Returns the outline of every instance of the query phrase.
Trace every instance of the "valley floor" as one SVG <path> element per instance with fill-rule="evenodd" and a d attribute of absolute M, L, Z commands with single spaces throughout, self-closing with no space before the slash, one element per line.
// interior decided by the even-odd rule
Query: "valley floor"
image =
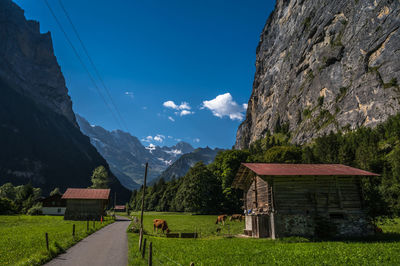
<path fill-rule="evenodd" d="M 400 218 L 382 225 L 383 233 L 371 239 L 360 241 L 326 241 L 316 242 L 303 238 L 287 238 L 278 240 L 238 238 L 229 236 L 241 233 L 244 226 L 243 222 L 228 221 L 224 227 L 215 224 L 216 216 L 169 213 L 146 213 L 144 217 L 144 227 L 146 234 L 147 243 L 152 242 L 153 248 L 153 265 L 188 265 L 193 262 L 197 265 L 259 265 L 263 264 L 274 265 L 400 265 Z M 167 238 L 160 233 L 153 233 L 151 221 L 155 218 L 165 219 L 168 223 L 171 232 L 200 232 L 201 239 L 179 239 Z M 141 259 L 138 249 L 138 233 L 128 233 L 129 249 L 130 247 L 129 258 L 130 265 L 145 265 L 147 261 L 147 253 L 145 260 Z M 221 228 L 221 232 L 217 233 L 217 228 Z M 139 216 L 135 212 L 133 216 Z"/>
<path fill-rule="evenodd" d="M 96 222 L 90 222 L 88 232 L 87 230 L 87 221 L 65 221 L 62 216 L 38 216 L 16 215 L 8 216 L 0 215 L 0 265 L 40 265 L 54 257 L 77 242 L 99 229 L 114 221 L 107 217 L 104 223 Z M 46 232 L 48 233 L 49 245 L 49 251 L 47 251 L 45 237 Z M 75 224 L 75 238 L 72 237 L 73 224 Z"/>

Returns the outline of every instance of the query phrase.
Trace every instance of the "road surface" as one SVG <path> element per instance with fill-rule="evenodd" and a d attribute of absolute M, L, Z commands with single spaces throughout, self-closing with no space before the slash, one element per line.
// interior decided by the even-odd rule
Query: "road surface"
<path fill-rule="evenodd" d="M 128 263 L 128 243 L 126 231 L 130 223 L 130 220 L 126 218 L 118 216 L 116 222 L 105 227 L 82 240 L 62 254 L 55 258 L 45 265 L 50 266 L 56 266 L 60 265 L 65 266 L 86 266 L 90 265 L 101 266 L 126 266 Z"/>

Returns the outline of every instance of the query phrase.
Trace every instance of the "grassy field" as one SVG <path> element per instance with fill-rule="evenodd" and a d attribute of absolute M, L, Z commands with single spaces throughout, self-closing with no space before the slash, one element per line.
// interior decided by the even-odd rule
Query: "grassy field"
<path fill-rule="evenodd" d="M 144 228 L 149 234 L 144 237 L 153 244 L 153 265 L 188 265 L 192 262 L 198 265 L 312 265 L 400 265 L 400 218 L 393 222 L 382 226 L 384 233 L 374 238 L 362 241 L 328 241 L 314 242 L 304 238 L 288 238 L 280 240 L 233 238 L 226 235 L 241 233 L 244 226 L 243 222 L 228 222 L 221 231 L 221 233 L 216 233 L 215 216 L 201 216 L 171 213 L 146 213 L 144 220 Z M 202 232 L 202 239 L 178 239 L 166 238 L 160 234 L 156 235 L 152 231 L 152 221 L 155 218 L 167 219 L 171 232 L 194 232 L 194 226 Z M 141 259 L 138 250 L 138 234 L 128 233 L 130 249 L 130 255 L 129 259 L 130 265 L 145 265 L 145 261 Z"/>
<path fill-rule="evenodd" d="M 86 233 L 87 225 L 86 221 L 64 221 L 62 216 L 37 216 L 15 215 L 13 216 L 0 216 L 0 265 L 40 265 L 74 244 L 88 235 L 112 222 L 111 218 L 106 218 L 106 221 L 102 224 L 95 222 L 95 228 L 93 228 L 93 222 L 90 222 L 89 231 Z M 45 235 L 46 231 L 49 237 L 50 251 L 48 252 L 46 248 Z M 74 223 L 75 225 L 75 240 L 72 236 L 72 229 Z"/>

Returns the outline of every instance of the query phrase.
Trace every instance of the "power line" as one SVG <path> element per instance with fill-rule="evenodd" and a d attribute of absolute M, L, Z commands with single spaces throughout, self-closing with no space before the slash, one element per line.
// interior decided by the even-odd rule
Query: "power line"
<path fill-rule="evenodd" d="M 113 99 L 107 86 L 106 86 L 104 81 L 99 73 L 98 68 L 97 68 L 88 52 L 88 51 L 81 38 L 76 28 L 63 4 L 61 0 L 58 0 L 59 3 L 72 28 L 84 51 L 96 74 L 98 78 L 102 84 L 115 110 L 126 130 L 127 130 L 127 128 L 126 124 Z"/>
<path fill-rule="evenodd" d="M 112 109 L 109 105 L 105 99 L 105 98 L 91 74 L 74 46 L 72 42 L 69 38 L 67 34 L 61 24 L 50 5 L 49 5 L 47 0 L 44 0 L 44 1 L 48 8 L 50 12 L 54 18 L 60 29 L 63 33 L 67 41 L 73 50 L 79 61 L 84 69 L 87 73 L 91 81 L 92 82 L 103 101 L 111 113 L 113 117 L 119 126 L 122 128 L 121 124 L 117 117 L 115 115 Z"/>

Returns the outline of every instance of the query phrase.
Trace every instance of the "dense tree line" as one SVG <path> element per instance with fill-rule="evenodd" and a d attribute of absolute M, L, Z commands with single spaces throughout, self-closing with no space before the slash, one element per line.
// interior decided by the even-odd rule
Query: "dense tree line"
<path fill-rule="evenodd" d="M 290 143 L 290 133 L 287 126 L 280 126 L 273 135 L 267 132 L 265 138 L 254 142 L 248 150 L 228 150 L 220 152 L 216 157 L 213 163 L 207 166 L 202 163 L 196 163 L 184 177 L 167 182 L 161 179 L 153 186 L 146 189 L 145 202 L 145 209 L 159 211 L 187 211 L 199 213 L 216 213 L 225 212 L 229 213 L 240 212 L 242 192 L 231 188 L 232 182 L 237 172 L 241 162 L 294 163 L 339 163 L 378 173 L 380 177 L 366 177 L 362 179 L 362 186 L 364 197 L 370 216 L 375 217 L 383 215 L 400 215 L 400 114 L 390 118 L 385 122 L 372 129 L 363 127 L 352 131 L 346 130 L 336 133 L 331 133 L 315 139 L 313 142 L 303 145 L 295 145 Z M 142 190 L 132 192 L 130 207 L 136 210 L 140 210 Z"/>
<path fill-rule="evenodd" d="M 15 214 L 19 213 L 26 214 L 37 214 L 41 212 L 41 204 L 37 202 L 41 196 L 41 188 L 35 188 L 29 183 L 25 185 L 13 186 L 10 182 L 0 186 L 0 214 Z"/>
<path fill-rule="evenodd" d="M 41 214 L 42 204 L 40 200 L 42 197 L 42 190 L 39 188 L 34 188 L 30 183 L 23 185 L 15 186 L 11 183 L 6 183 L 0 187 L 0 214 L 27 214 L 32 215 Z M 104 166 L 99 166 L 93 170 L 91 178 L 92 184 L 91 188 L 108 188 L 109 180 L 109 174 L 107 170 Z M 63 195 L 58 188 L 55 188 L 50 194 L 50 196 L 57 194 Z"/>

